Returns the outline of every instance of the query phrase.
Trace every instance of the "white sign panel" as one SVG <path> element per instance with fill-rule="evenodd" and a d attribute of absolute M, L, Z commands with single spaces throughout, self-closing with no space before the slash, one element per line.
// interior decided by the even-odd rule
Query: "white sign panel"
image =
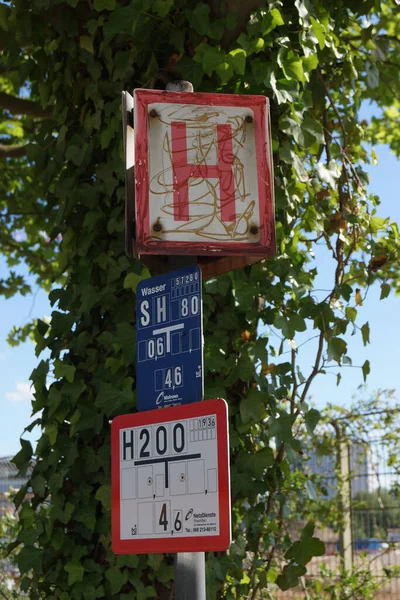
<path fill-rule="evenodd" d="M 266 97 L 211 94 L 172 93 L 146 90 L 135 90 L 136 205 L 137 239 L 138 248 L 144 253 L 164 252 L 169 254 L 182 252 L 196 254 L 240 254 L 269 255 L 274 249 L 273 187 L 271 173 L 271 153 L 267 101 Z"/>
<path fill-rule="evenodd" d="M 227 427 L 226 404 L 222 399 L 121 417 L 113 420 L 113 547 L 116 552 L 167 552 L 197 550 L 214 550 L 228 547 L 230 540 L 229 495 L 229 484 L 226 431 Z"/>

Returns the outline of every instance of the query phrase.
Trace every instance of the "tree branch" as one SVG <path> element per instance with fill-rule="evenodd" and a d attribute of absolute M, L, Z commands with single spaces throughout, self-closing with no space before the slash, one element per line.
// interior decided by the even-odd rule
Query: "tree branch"
<path fill-rule="evenodd" d="M 52 109 L 44 109 L 37 103 L 29 100 L 16 97 L 0 91 L 0 107 L 9 110 L 11 113 L 21 115 L 27 115 L 40 118 L 52 118 Z"/>
<path fill-rule="evenodd" d="M 27 145 L 6 145 L 0 144 L 0 158 L 19 158 L 26 155 Z"/>

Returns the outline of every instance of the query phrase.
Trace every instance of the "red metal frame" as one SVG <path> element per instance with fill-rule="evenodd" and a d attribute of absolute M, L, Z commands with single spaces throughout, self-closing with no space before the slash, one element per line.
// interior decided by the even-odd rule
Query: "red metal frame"
<path fill-rule="evenodd" d="M 115 553 L 120 554 L 165 553 L 186 552 L 223 551 L 229 547 L 231 539 L 231 523 L 229 461 L 227 406 L 225 400 L 215 399 L 197 403 L 121 416 L 117 417 L 112 421 L 111 432 L 112 462 L 112 548 Z M 206 416 L 212 414 L 217 414 L 218 489 L 220 524 L 220 532 L 218 536 L 166 538 L 160 538 L 144 540 L 120 540 L 120 430 L 125 428 L 149 425 L 176 420 Z"/>
<path fill-rule="evenodd" d="M 136 244 L 139 254 L 157 254 L 178 255 L 187 254 L 211 256 L 235 255 L 240 256 L 247 255 L 265 257 L 274 256 L 276 251 L 274 215 L 272 156 L 269 114 L 267 110 L 267 98 L 262 96 L 227 94 L 185 93 L 137 89 L 135 92 L 135 155 L 136 159 L 135 172 L 136 183 L 135 188 L 136 216 Z M 148 147 L 148 105 L 155 102 L 163 102 L 173 104 L 194 104 L 210 106 L 247 107 L 253 111 L 254 117 L 259 200 L 260 238 L 257 243 L 241 242 L 193 242 L 163 241 L 152 239 L 149 212 Z"/>

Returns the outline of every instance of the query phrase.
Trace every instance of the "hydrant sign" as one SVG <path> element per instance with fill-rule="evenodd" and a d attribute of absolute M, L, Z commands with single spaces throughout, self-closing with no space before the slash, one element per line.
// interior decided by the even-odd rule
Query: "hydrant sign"
<path fill-rule="evenodd" d="M 137 321 L 136 404 L 139 411 L 170 407 L 176 405 L 201 401 L 203 397 L 203 343 L 201 271 L 197 264 L 189 267 L 140 281 L 136 291 Z"/>
<path fill-rule="evenodd" d="M 227 549 L 231 540 L 227 405 L 221 398 L 204 402 L 116 417 L 112 423 L 112 547 L 115 553 L 128 554 L 178 552 L 222 551 Z"/>
<path fill-rule="evenodd" d="M 135 164 L 136 242 L 139 254 L 184 254 L 218 256 L 230 255 L 273 256 L 275 251 L 274 213 L 271 146 L 268 99 L 262 96 L 171 92 L 139 89 L 134 92 Z"/>

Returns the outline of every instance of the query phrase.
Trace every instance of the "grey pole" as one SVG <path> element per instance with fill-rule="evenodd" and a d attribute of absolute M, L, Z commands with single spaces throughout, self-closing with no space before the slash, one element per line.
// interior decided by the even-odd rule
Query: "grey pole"
<path fill-rule="evenodd" d="M 194 552 L 192 553 L 179 553 L 175 555 L 175 600 L 206 600 L 205 572 L 205 556 L 204 552 Z"/>

